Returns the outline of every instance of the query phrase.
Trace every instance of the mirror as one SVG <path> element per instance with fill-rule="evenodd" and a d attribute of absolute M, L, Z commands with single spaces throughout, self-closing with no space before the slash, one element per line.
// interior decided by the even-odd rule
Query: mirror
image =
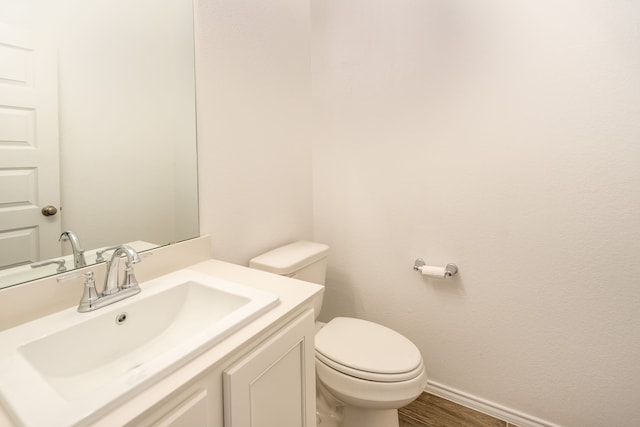
<path fill-rule="evenodd" d="M 193 0 L 0 0 L 0 288 L 56 273 L 60 263 L 32 268 L 32 264 L 45 260 L 64 260 L 67 271 L 74 269 L 70 241 L 57 241 L 63 231 L 72 230 L 78 237 L 88 265 L 96 262 L 96 249 L 128 243 L 139 251 L 195 237 L 199 234 L 198 220 L 193 15 Z M 36 101 L 31 102 L 26 89 L 37 91 Z M 55 207 L 56 214 L 45 217 L 46 209 L 48 205 Z M 37 153 L 29 159 L 24 160 L 25 153 Z"/>

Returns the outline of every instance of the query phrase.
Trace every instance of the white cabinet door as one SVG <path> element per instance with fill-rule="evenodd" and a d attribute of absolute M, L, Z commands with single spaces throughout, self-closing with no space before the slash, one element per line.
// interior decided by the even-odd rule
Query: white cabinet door
<path fill-rule="evenodd" d="M 311 310 L 294 320 L 241 360 L 223 372 L 224 395 L 225 427 L 315 427 L 315 393 L 314 316 Z"/>
<path fill-rule="evenodd" d="M 48 205 L 60 209 L 58 134 L 57 61 L 55 49 L 41 47 L 32 35 L 19 28 L 0 23 L 0 268 L 18 265 L 60 256 L 61 252 L 58 240 L 60 233 L 60 214 L 43 217 L 42 208 Z"/>

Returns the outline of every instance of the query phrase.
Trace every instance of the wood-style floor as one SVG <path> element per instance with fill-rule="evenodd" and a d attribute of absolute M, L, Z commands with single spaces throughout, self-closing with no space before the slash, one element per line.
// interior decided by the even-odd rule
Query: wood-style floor
<path fill-rule="evenodd" d="M 465 407 L 439 397 L 424 392 L 418 399 L 407 406 L 399 409 L 399 415 L 400 427 L 517 427 L 517 426 Z"/>

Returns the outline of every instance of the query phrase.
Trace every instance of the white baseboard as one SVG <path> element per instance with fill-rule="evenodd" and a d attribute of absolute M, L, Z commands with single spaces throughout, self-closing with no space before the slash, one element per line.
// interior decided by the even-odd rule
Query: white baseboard
<path fill-rule="evenodd" d="M 558 425 L 492 402 L 486 400 L 452 388 L 436 382 L 429 381 L 425 389 L 425 392 L 438 396 L 458 404 L 475 410 L 520 427 L 562 427 Z"/>

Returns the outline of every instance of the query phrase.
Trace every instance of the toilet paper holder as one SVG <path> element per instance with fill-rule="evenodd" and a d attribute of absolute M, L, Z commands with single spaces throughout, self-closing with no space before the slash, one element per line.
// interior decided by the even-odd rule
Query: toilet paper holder
<path fill-rule="evenodd" d="M 421 273 L 426 276 L 430 276 L 442 278 L 449 278 L 458 273 L 458 268 L 456 264 L 450 263 L 445 266 L 444 269 L 436 267 L 431 267 L 426 265 L 426 262 L 421 258 L 417 258 L 414 263 L 413 270 Z"/>

